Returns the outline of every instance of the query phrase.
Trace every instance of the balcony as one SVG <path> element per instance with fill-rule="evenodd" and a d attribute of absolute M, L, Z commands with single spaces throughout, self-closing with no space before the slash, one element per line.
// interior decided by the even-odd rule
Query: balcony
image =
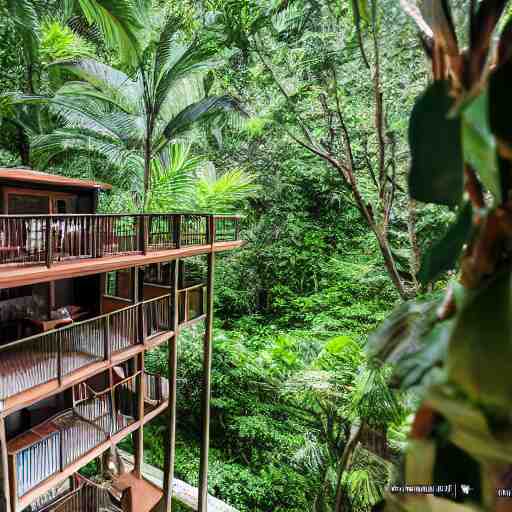
<path fill-rule="evenodd" d="M 66 481 L 39 498 L 32 503 L 27 512 L 115 512 L 123 512 L 119 506 L 119 502 L 114 499 L 106 486 L 98 484 L 87 479 L 80 475 L 75 475 L 68 481 Z"/>
<path fill-rule="evenodd" d="M 40 395 L 81 380 L 90 374 L 105 368 L 111 363 L 143 350 L 148 345 L 152 346 L 169 338 L 172 333 L 170 319 L 170 295 L 165 295 L 111 313 L 80 322 L 55 330 L 25 338 L 0 347 L 0 407 L 8 409 L 14 405 L 12 398 L 22 393 L 30 393 L 32 398 L 37 397 L 39 386 L 42 387 Z"/>
<path fill-rule="evenodd" d="M 151 252 L 212 244 L 238 241 L 240 234 L 240 218 L 235 216 L 224 216 L 185 214 L 89 215 L 74 214 L 66 215 L 24 215 L 18 216 L 0 215 L 0 265 L 12 265 L 19 266 L 43 264 L 50 267 L 54 264 L 67 261 L 142 254 Z"/>
<path fill-rule="evenodd" d="M 0 289 L 87 275 L 141 265 L 167 261 L 171 259 L 234 249 L 244 244 L 240 239 L 240 218 L 235 216 L 175 214 L 95 215 L 80 214 L 64 215 L 0 215 Z"/>
<path fill-rule="evenodd" d="M 140 372 L 117 383 L 109 389 L 98 392 L 83 382 L 73 389 L 74 399 L 74 406 L 15 438 L 8 443 L 8 451 L 10 480 L 14 495 L 11 500 L 18 505 L 15 510 L 28 505 L 52 489 L 59 481 L 63 481 L 78 469 L 115 443 L 163 410 L 167 405 L 169 389 L 168 381 L 163 377 Z M 137 417 L 139 409 L 137 389 L 141 384 L 144 389 L 144 413 L 142 418 Z"/>

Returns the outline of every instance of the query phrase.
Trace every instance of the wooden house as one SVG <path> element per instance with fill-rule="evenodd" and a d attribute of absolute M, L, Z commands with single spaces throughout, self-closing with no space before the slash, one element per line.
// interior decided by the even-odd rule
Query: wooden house
<path fill-rule="evenodd" d="M 39 511 L 71 512 L 98 511 L 148 512 L 161 500 L 168 506 L 172 496 L 176 418 L 176 379 L 178 335 L 183 326 L 205 321 L 203 382 L 198 384 L 202 390 L 202 408 L 199 510 L 207 510 L 210 377 L 215 253 L 240 248 L 239 218 L 193 213 L 131 214 L 106 215 L 97 213 L 99 192 L 111 186 L 22 169 L 0 169 L 0 416 L 0 512 Z M 143 456 L 143 427 L 156 416 L 166 412 L 169 430 L 165 447 L 165 486 L 161 490 L 144 479 L 141 472 Z M 105 454 L 128 437 L 133 441 L 135 461 L 133 471 L 111 470 Z M 168 343 L 168 376 L 151 373 L 145 365 L 147 352 Z M 96 460 L 103 476 L 86 479 L 80 470 Z"/>

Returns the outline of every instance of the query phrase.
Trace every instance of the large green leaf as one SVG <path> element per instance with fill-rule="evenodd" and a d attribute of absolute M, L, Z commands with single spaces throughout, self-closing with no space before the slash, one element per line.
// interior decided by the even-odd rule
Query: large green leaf
<path fill-rule="evenodd" d="M 512 463 L 512 433 L 502 431 L 498 436 L 494 435 L 488 421 L 482 411 L 468 401 L 464 401 L 447 386 L 436 386 L 431 389 L 424 403 L 439 412 L 450 423 L 449 438 L 453 443 L 479 461 L 498 463 Z"/>
<path fill-rule="evenodd" d="M 111 48 L 116 48 L 123 60 L 133 65 L 138 65 L 140 50 L 139 36 L 139 31 L 143 28 L 142 24 L 143 14 L 140 10 L 142 6 L 140 2 L 136 3 L 131 0 L 78 0 L 81 9 L 88 22 L 96 24 L 102 32 L 106 42 Z"/>
<path fill-rule="evenodd" d="M 199 121 L 203 121 L 218 116 L 223 112 L 230 111 L 234 111 L 241 114 L 245 114 L 239 102 L 230 96 L 214 96 L 205 98 L 188 106 L 171 120 L 164 129 L 164 134 L 167 139 L 171 139 L 178 134 L 189 129 L 191 125 Z"/>
<path fill-rule="evenodd" d="M 487 88 L 482 93 L 471 102 L 464 110 L 462 116 L 462 134 L 464 154 L 465 161 L 468 163 L 476 170 L 481 181 L 494 196 L 498 202 L 501 202 L 501 188 L 496 149 L 496 141 L 494 136 L 491 131 L 489 119 L 489 101 Z"/>
<path fill-rule="evenodd" d="M 450 227 L 444 236 L 435 242 L 431 248 L 423 256 L 420 270 L 417 277 L 422 284 L 426 284 L 433 281 L 445 272 L 454 268 L 461 251 L 471 232 L 472 226 L 472 208 L 469 202 L 464 205 L 458 215 L 456 220 Z"/>
<path fill-rule="evenodd" d="M 37 55 L 39 43 L 39 18 L 33 1 L 29 0 L 7 0 L 7 8 L 17 30 L 23 41 L 24 52 L 28 62 L 33 62 L 37 59 Z"/>
<path fill-rule="evenodd" d="M 449 378 L 468 394 L 470 398 L 491 408 L 493 407 L 509 414 L 512 404 L 512 379 L 504 377 L 512 374 L 512 311 L 511 274 L 507 272 L 502 274 L 481 290 L 458 312 L 455 328 L 449 344 L 447 366 Z"/>
<path fill-rule="evenodd" d="M 460 118 L 450 118 L 449 113 L 454 104 L 453 100 L 449 95 L 449 88 L 447 82 L 434 82 L 418 100 L 413 109 L 410 120 L 409 131 L 409 141 L 412 159 L 409 180 L 410 195 L 415 199 L 420 201 L 450 206 L 456 206 L 461 200 L 463 189 L 463 162 L 461 138 L 461 123 Z"/>

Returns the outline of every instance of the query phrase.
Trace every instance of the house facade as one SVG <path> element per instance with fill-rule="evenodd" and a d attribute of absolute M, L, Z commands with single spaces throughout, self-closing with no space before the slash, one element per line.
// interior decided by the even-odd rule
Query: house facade
<path fill-rule="evenodd" d="M 176 421 L 177 351 L 180 329 L 200 321 L 205 323 L 202 393 L 201 451 L 198 510 L 207 509 L 210 381 L 212 345 L 213 295 L 215 254 L 241 247 L 239 217 L 192 213 L 132 214 L 105 215 L 97 213 L 99 193 L 110 186 L 22 169 L 0 169 L 0 414 L 0 512 L 150 511 L 159 503 L 168 509 L 172 496 Z M 153 485 L 142 476 L 144 425 L 165 413 L 169 430 L 165 444 L 164 488 Z M 168 345 L 167 375 L 152 372 L 150 353 L 162 345 Z M 116 457 L 116 445 L 129 438 L 134 451 L 134 468 L 125 468 Z"/>

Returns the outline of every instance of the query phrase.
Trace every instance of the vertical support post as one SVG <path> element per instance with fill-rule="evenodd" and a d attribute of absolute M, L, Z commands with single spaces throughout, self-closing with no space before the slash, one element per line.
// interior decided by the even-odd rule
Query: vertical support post
<path fill-rule="evenodd" d="M 99 231 L 98 222 L 98 218 L 95 214 L 91 220 L 91 257 L 93 258 L 97 258 L 98 256 L 98 235 Z M 96 212 L 96 210 L 93 211 Z"/>
<path fill-rule="evenodd" d="M 175 458 L 176 418 L 177 375 L 177 362 L 178 354 L 177 349 L 179 326 L 179 301 L 178 288 L 179 260 L 174 260 L 171 262 L 170 283 L 171 287 L 170 302 L 170 319 L 174 333 L 172 338 L 168 342 L 169 393 L 168 422 L 165 450 L 164 487 L 164 510 L 168 512 L 172 510 L 172 502 Z"/>
<path fill-rule="evenodd" d="M 142 302 L 144 301 L 144 267 L 134 267 L 132 277 L 133 289 L 132 300 L 133 304 L 138 305 L 137 312 L 137 327 L 138 331 L 137 334 L 139 343 L 143 344 L 145 341 L 145 335 L 146 331 L 144 310 Z"/>
<path fill-rule="evenodd" d="M 144 421 L 145 389 L 144 366 L 144 352 L 138 355 L 138 370 L 140 373 L 137 379 L 138 410 L 138 421 L 140 422 L 140 426 L 134 433 L 135 462 L 134 467 L 134 471 L 137 478 L 142 478 L 142 467 L 144 456 L 144 431 L 143 433 Z"/>
<path fill-rule="evenodd" d="M 211 369 L 213 342 L 213 312 L 214 280 L 215 254 L 212 250 L 208 255 L 207 298 L 206 324 L 205 329 L 203 352 L 203 375 L 202 398 L 202 431 L 200 453 L 199 493 L 198 512 L 207 512 L 208 506 L 208 463 L 209 449 L 210 427 L 210 409 L 211 387 Z"/>
<path fill-rule="evenodd" d="M 104 357 L 106 361 L 110 361 L 112 352 L 112 346 L 110 334 L 110 315 L 106 315 L 103 320 L 104 345 Z"/>
<path fill-rule="evenodd" d="M 10 487 L 10 477 L 8 461 L 7 446 L 4 418 L 0 418 L 0 450 L 1 464 L 0 466 L 1 470 L 0 479 L 2 486 L 0 500 L 4 502 L 0 504 L 0 508 L 1 510 L 3 505 L 6 512 L 12 512 L 11 494 Z"/>
<path fill-rule="evenodd" d="M 181 224 L 182 216 L 178 214 L 174 215 L 173 236 L 175 248 L 177 249 L 181 248 Z"/>
<path fill-rule="evenodd" d="M 215 216 L 212 214 L 206 216 L 206 243 L 212 245 L 214 245 L 213 244 L 215 240 L 215 230 L 216 220 Z"/>
<path fill-rule="evenodd" d="M 144 255 L 147 254 L 147 248 L 149 235 L 148 222 L 148 215 L 139 215 L 138 220 L 139 230 L 138 228 L 139 234 L 139 249 Z"/>
<path fill-rule="evenodd" d="M 45 224 L 45 237 L 46 259 L 46 265 L 48 269 L 52 266 L 53 258 L 53 245 L 52 228 L 51 217 L 46 217 Z"/>
<path fill-rule="evenodd" d="M 143 430 L 145 397 L 146 391 L 145 392 L 144 363 L 144 353 L 140 353 L 137 359 L 138 366 L 137 371 L 141 372 L 137 381 L 138 411 L 138 419 L 140 426 L 134 433 L 135 463 L 134 470 L 137 477 L 141 479 L 142 473 L 142 467 L 144 456 L 144 434 Z M 137 335 L 140 343 L 144 343 L 145 339 L 144 312 L 142 303 L 143 299 L 144 267 L 136 267 L 133 269 L 132 282 L 132 295 L 133 303 L 137 305 L 137 327 L 138 331 Z"/>
<path fill-rule="evenodd" d="M 62 338 L 61 334 L 58 330 L 55 334 L 57 337 L 58 341 L 57 345 L 58 349 L 57 358 L 57 371 L 59 386 L 62 386 L 63 380 L 63 351 Z"/>

